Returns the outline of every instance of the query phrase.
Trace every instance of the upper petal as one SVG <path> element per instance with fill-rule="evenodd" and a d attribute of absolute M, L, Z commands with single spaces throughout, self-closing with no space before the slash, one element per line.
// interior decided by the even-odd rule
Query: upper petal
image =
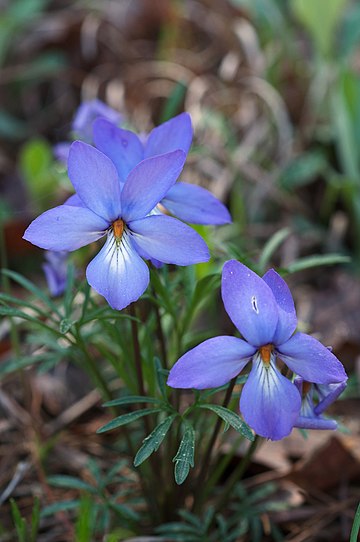
<path fill-rule="evenodd" d="M 25 231 L 23 238 L 40 247 L 48 250 L 61 251 L 73 251 L 94 241 L 103 236 L 108 226 L 107 222 L 86 207 L 77 207 L 69 205 L 62 205 L 46 211 L 34 220 Z"/>
<path fill-rule="evenodd" d="M 78 195 L 85 205 L 95 213 L 110 222 L 112 222 L 121 216 L 120 184 L 115 166 L 108 157 L 101 152 L 90 145 L 76 140 L 71 146 L 69 153 L 68 168 L 68 175 Z"/>
<path fill-rule="evenodd" d="M 122 204 L 122 216 L 126 222 L 145 217 L 159 202 L 165 195 L 169 189 L 176 181 L 181 172 L 185 162 L 186 156 L 182 150 L 176 151 L 146 159 L 139 163 L 129 174 L 127 178 L 123 189 L 121 198 Z"/>
<path fill-rule="evenodd" d="M 130 172 L 144 157 L 144 149 L 140 140 L 136 134 L 130 131 L 121 129 L 114 125 L 113 123 L 101 118 L 94 122 L 93 131 L 93 139 L 96 147 L 112 160 L 117 170 L 120 180 L 124 182 Z"/>
<path fill-rule="evenodd" d="M 187 154 L 191 145 L 193 134 L 191 119 L 190 115 L 187 113 L 183 113 L 154 128 L 149 135 L 145 148 L 145 158 L 152 156 L 162 154 L 179 149 L 183 150 Z"/>
<path fill-rule="evenodd" d="M 278 313 L 277 304 L 270 288 L 260 277 L 238 261 L 232 260 L 225 263 L 222 274 L 222 298 L 227 312 L 234 324 L 249 343 L 255 346 L 265 345 L 273 342 L 274 336 L 278 321 Z"/>
<path fill-rule="evenodd" d="M 347 379 L 342 382 L 325 385 L 320 384 L 316 386 L 319 398 L 319 403 L 315 406 L 314 412 L 318 415 L 325 411 L 339 396 L 343 392 L 345 388 L 347 383 Z"/>
<path fill-rule="evenodd" d="M 290 338 L 297 326 L 297 318 L 293 299 L 289 288 L 286 283 L 275 270 L 271 269 L 263 275 L 263 279 L 268 285 L 272 291 L 278 306 L 278 314 L 279 318 L 273 341 L 276 344 L 280 344 Z"/>
<path fill-rule="evenodd" d="M 229 212 L 225 206 L 210 192 L 202 187 L 186 183 L 177 182 L 170 188 L 162 202 L 163 205 L 174 215 L 180 219 L 195 224 L 202 224 L 207 225 L 212 224 L 217 225 L 231 223 L 231 217 Z"/>
<path fill-rule="evenodd" d="M 240 402 L 240 409 L 246 423 L 260 436 L 274 440 L 279 440 L 287 436 L 291 431 L 299 415 L 301 404 L 301 397 L 295 386 L 286 378 L 282 375 L 273 362 L 269 366 L 265 366 L 261 360 L 260 356 L 256 356 L 249 377 L 242 390 Z"/>
<path fill-rule="evenodd" d="M 81 200 L 77 194 L 74 194 L 68 198 L 64 203 L 64 205 L 68 205 L 78 207 L 86 207 L 82 200 Z"/>
<path fill-rule="evenodd" d="M 149 271 L 146 263 L 142 260 L 133 247 L 131 240 L 126 232 L 123 235 L 119 244 L 116 241 L 113 234 L 109 233 L 106 243 L 98 254 L 89 264 L 86 271 L 86 276 L 89 283 L 100 295 L 104 296 L 110 306 L 118 310 L 121 310 L 140 297 L 145 290 L 149 282 Z"/>
<path fill-rule="evenodd" d="M 278 346 L 277 349 L 281 358 L 289 367 L 292 371 L 301 376 L 307 381 L 322 384 L 329 384 L 344 381 L 347 377 L 343 366 L 333 353 L 317 340 L 309 335 L 299 332 L 294 335 L 286 342 Z"/>
<path fill-rule="evenodd" d="M 143 253 L 147 254 L 151 257 L 164 263 L 170 263 L 178 265 L 189 265 L 201 262 L 208 261 L 210 256 L 207 245 L 196 231 L 173 217 L 154 215 L 156 216 L 149 216 L 141 220 L 137 220 L 129 223 L 129 227 L 132 233 L 132 238 L 135 244 Z"/>
<path fill-rule="evenodd" d="M 70 147 L 72 143 L 65 142 L 61 142 L 56 144 L 53 146 L 53 153 L 56 159 L 63 163 L 65 165 L 67 165 Z"/>
<path fill-rule="evenodd" d="M 308 417 L 300 415 L 294 425 L 294 427 L 305 429 L 318 430 L 337 430 L 337 423 L 334 419 L 324 418 L 320 416 L 316 416 Z"/>
<path fill-rule="evenodd" d="M 72 124 L 72 129 L 78 137 L 88 142 L 92 142 L 92 133 L 94 120 L 100 117 L 103 117 L 114 123 L 119 123 L 123 116 L 117 111 L 111 108 L 97 98 L 92 100 L 83 102 L 78 109 Z"/>
<path fill-rule="evenodd" d="M 250 358 L 255 352 L 255 348 L 244 341 L 235 337 L 221 336 L 205 341 L 182 356 L 175 364 L 171 370 L 168 379 L 167 384 L 174 388 L 192 388 L 201 389 L 218 387 L 226 383 L 239 374 Z"/>

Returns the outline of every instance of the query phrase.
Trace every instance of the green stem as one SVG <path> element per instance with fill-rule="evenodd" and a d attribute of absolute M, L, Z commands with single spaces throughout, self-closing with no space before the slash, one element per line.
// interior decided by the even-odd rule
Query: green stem
<path fill-rule="evenodd" d="M 100 371 L 98 365 L 90 355 L 87 348 L 83 338 L 78 327 L 76 327 L 76 332 L 74 336 L 76 343 L 83 355 L 86 365 L 87 369 L 95 384 L 102 392 L 104 399 L 108 400 L 112 400 L 112 394 L 108 386 L 106 381 Z"/>
<path fill-rule="evenodd" d="M 252 441 L 246 453 L 227 481 L 221 492 L 220 497 L 215 507 L 216 511 L 220 512 L 227 503 L 230 495 L 234 487 L 241 479 L 248 466 L 261 438 L 256 435 L 254 441 Z"/>
<path fill-rule="evenodd" d="M 159 307 L 156 303 L 155 305 L 155 309 L 157 328 L 157 336 L 160 347 L 160 350 L 163 363 L 163 367 L 168 370 L 167 352 L 165 338 L 163 331 L 160 312 Z M 155 290 L 154 291 L 154 297 L 157 297 Z"/>
<path fill-rule="evenodd" d="M 131 329 L 134 351 L 134 359 L 137 376 L 138 386 L 138 390 L 140 395 L 145 396 L 145 390 L 143 372 L 142 368 L 141 353 L 138 335 L 138 324 L 136 318 L 136 312 L 135 308 L 132 303 L 129 308 L 130 315 L 134 318 L 131 319 Z"/>
<path fill-rule="evenodd" d="M 203 504 L 204 498 L 204 494 L 203 490 L 210 465 L 211 457 L 223 420 L 219 417 L 214 427 L 212 435 L 210 439 L 205 453 L 202 459 L 202 465 L 197 481 L 197 489 L 195 493 L 193 511 L 198 513 Z M 234 377 L 231 381 L 227 389 L 223 402 L 222 406 L 227 407 L 230 401 L 234 387 L 235 387 L 237 377 Z"/>

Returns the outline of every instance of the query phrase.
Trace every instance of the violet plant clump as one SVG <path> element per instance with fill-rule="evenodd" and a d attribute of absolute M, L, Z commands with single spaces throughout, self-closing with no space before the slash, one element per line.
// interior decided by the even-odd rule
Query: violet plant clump
<path fill-rule="evenodd" d="M 290 379 L 283 375 L 277 363 L 280 358 L 294 374 L 299 375 L 308 382 L 321 385 L 335 385 L 346 381 L 346 374 L 342 365 L 332 352 L 311 336 L 295 331 L 297 326 L 297 318 L 291 293 L 283 279 L 274 270 L 270 270 L 261 278 L 238 261 L 232 260 L 224 265 L 222 276 L 222 297 L 225 308 L 233 323 L 245 339 L 223 336 L 207 340 L 185 354 L 179 359 L 170 372 L 167 385 L 176 388 L 192 388 L 203 389 L 221 386 L 237 376 L 248 363 L 252 360 L 252 367 L 241 394 L 240 409 L 245 421 L 259 435 L 276 441 L 287 436 L 298 422 L 301 406 L 301 396 L 298 389 Z"/>
<path fill-rule="evenodd" d="M 331 351 L 311 336 L 297 331 L 297 317 L 291 293 L 286 283 L 275 270 L 269 269 L 262 278 L 237 260 L 227 261 L 224 266 L 216 254 L 210 262 L 211 274 L 199 279 L 195 270 L 186 267 L 210 260 L 209 250 L 201 236 L 186 223 L 217 226 L 231 222 L 230 212 L 213 194 L 201 187 L 178 181 L 192 142 L 193 130 L 190 115 L 183 113 L 155 128 L 145 137 L 119 127 L 120 118 L 94 104 L 86 104 L 78 112 L 77 132 L 85 141 L 75 141 L 68 152 L 68 175 L 76 192 L 62 204 L 41 214 L 27 228 L 23 238 L 47 251 L 44 268 L 51 296 L 60 296 L 66 286 L 65 300 L 50 300 L 41 291 L 38 296 L 47 309 L 35 305 L 32 322 L 55 337 L 45 344 L 54 345 L 53 359 L 64 356 L 82 364 L 112 410 L 111 420 L 98 429 L 99 434 L 122 427 L 121 443 L 126 446 L 139 475 L 141 496 L 146 503 L 143 523 L 136 511 L 136 497 L 126 494 L 126 507 L 112 494 L 111 507 L 123 527 L 142 534 L 143 525 L 154 526 L 173 519 L 175 513 L 192 502 L 192 513 L 200 517 L 208 501 L 214 505 L 213 522 L 231 497 L 261 436 L 275 441 L 287 437 L 294 427 L 313 429 L 336 429 L 336 422 L 323 416 L 323 412 L 345 389 L 347 376 L 341 363 Z M 208 339 L 183 355 L 187 345 L 196 343 L 196 326 L 191 327 L 202 305 L 215 307 L 219 279 L 225 311 L 241 336 L 220 336 Z M 216 454 L 222 422 L 236 431 L 239 439 L 249 439 L 248 455 L 219 493 L 216 487 L 226 468 L 227 460 L 236 455 L 235 445 L 225 462 Z M 81 284 L 76 274 L 66 283 L 66 260 L 69 253 L 104 238 L 105 243 L 86 268 L 86 280 Z M 241 382 L 240 415 L 235 411 L 234 387 Z M 89 285 L 105 299 L 110 307 L 91 295 Z M 184 389 L 195 389 L 194 400 L 190 400 Z M 151 287 L 139 303 L 151 277 Z M 251 362 L 251 371 L 247 374 L 242 370 Z M 179 493 L 177 485 L 185 483 L 183 490 Z M 158 264 L 173 264 L 178 267 L 170 268 Z M 218 397 L 223 391 L 224 397 L 220 405 Z M 104 502 L 104 517 L 109 514 Z M 66 488 L 66 477 L 60 483 Z M 40 292 L 30 286 L 30 292 Z"/>

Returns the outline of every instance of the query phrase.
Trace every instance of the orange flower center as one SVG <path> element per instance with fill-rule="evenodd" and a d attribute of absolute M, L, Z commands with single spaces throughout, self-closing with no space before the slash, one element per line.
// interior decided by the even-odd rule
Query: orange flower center
<path fill-rule="evenodd" d="M 266 344 L 268 345 L 261 346 L 259 349 L 260 355 L 264 364 L 267 365 L 269 365 L 271 360 L 271 356 L 274 349 L 273 345 L 271 344 Z"/>
<path fill-rule="evenodd" d="M 121 238 L 124 230 L 124 223 L 122 219 L 117 219 L 117 220 L 113 222 L 112 227 L 114 235 L 117 241 L 120 241 Z"/>

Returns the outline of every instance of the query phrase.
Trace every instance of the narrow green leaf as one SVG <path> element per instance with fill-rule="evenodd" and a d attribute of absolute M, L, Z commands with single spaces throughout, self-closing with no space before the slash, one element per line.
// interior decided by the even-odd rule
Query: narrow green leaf
<path fill-rule="evenodd" d="M 39 528 L 40 520 L 40 502 L 39 498 L 35 496 L 31 519 L 31 533 L 30 542 L 36 542 Z"/>
<path fill-rule="evenodd" d="M 357 542 L 358 540 L 358 536 L 360 528 L 360 504 L 359 504 L 356 511 L 350 537 L 350 542 Z"/>
<path fill-rule="evenodd" d="M 207 404 L 201 404 L 197 407 L 210 410 L 217 414 L 221 418 L 228 424 L 250 441 L 254 441 L 254 436 L 252 431 L 249 427 L 237 414 L 230 410 L 224 407 L 219 405 Z"/>
<path fill-rule="evenodd" d="M 79 499 L 73 499 L 75 500 L 70 500 L 58 502 L 47 506 L 42 509 L 41 513 L 41 517 L 45 517 L 57 514 L 58 513 L 64 511 L 71 510 L 75 509 L 79 507 L 80 501 Z"/>
<path fill-rule="evenodd" d="M 283 242 L 291 233 L 290 228 L 285 227 L 276 232 L 266 243 L 259 258 L 259 267 L 262 272 L 265 271 L 267 265 L 271 258 L 274 253 Z"/>
<path fill-rule="evenodd" d="M 150 408 L 148 409 L 139 410 L 126 414 L 122 415 L 114 419 L 113 420 L 97 430 L 97 433 L 101 433 L 115 429 L 123 425 L 133 422 L 142 417 L 148 415 L 160 412 L 163 410 L 159 408 Z"/>
<path fill-rule="evenodd" d="M 177 453 L 173 459 L 173 462 L 175 462 L 175 468 L 174 470 L 176 483 L 180 485 L 185 481 L 189 473 L 190 467 L 194 467 L 195 434 L 193 427 L 188 424 L 187 425 L 178 450 Z"/>
<path fill-rule="evenodd" d="M 155 357 L 154 360 L 155 365 L 156 369 L 156 378 L 158 386 L 159 389 L 164 399 L 166 399 L 167 395 L 167 389 L 166 382 L 168 375 L 168 371 L 164 369 L 163 368 L 159 359 L 159 358 Z"/>
<path fill-rule="evenodd" d="M 165 437 L 173 422 L 177 416 L 177 414 L 173 414 L 164 420 L 143 440 L 143 444 L 137 453 L 134 459 L 134 466 L 137 467 L 147 459 L 153 452 L 157 451 Z"/>
<path fill-rule="evenodd" d="M 22 517 L 19 509 L 14 499 L 10 499 L 11 510 L 13 521 L 14 522 L 18 538 L 18 542 L 26 542 L 27 535 L 26 522 L 24 518 Z"/>
<path fill-rule="evenodd" d="M 139 522 L 140 518 L 139 514 L 127 506 L 116 503 L 110 501 L 108 504 L 111 509 L 113 510 L 121 517 L 131 521 Z"/>
<path fill-rule="evenodd" d="M 76 542 L 87 542 L 92 539 L 93 531 L 94 519 L 94 509 L 93 502 L 89 494 L 83 494 L 80 501 L 80 505 L 75 526 Z"/>
<path fill-rule="evenodd" d="M 76 489 L 81 491 L 85 491 L 94 494 L 98 493 L 97 492 L 96 488 L 84 481 L 72 476 L 64 475 L 54 475 L 47 478 L 49 484 L 53 486 L 71 489 Z"/>
<path fill-rule="evenodd" d="M 335 40 L 335 33 L 336 27 L 341 19 L 341 13 L 347 1 L 348 0 L 291 0 L 291 7 L 294 13 L 309 32 L 319 52 L 323 55 L 328 55 L 332 50 Z"/>
<path fill-rule="evenodd" d="M 165 106 L 161 115 L 161 124 L 168 120 L 172 118 L 178 111 L 180 105 L 184 97 L 187 88 L 185 83 L 181 81 L 178 81 L 174 88 L 171 92 L 166 102 Z"/>
<path fill-rule="evenodd" d="M 58 315 L 59 315 L 58 309 L 55 303 L 44 293 L 42 289 L 37 287 L 30 281 L 18 273 L 14 271 L 7 269 L 3 269 L 2 272 L 4 274 L 8 277 L 16 282 L 25 289 L 40 299 Z"/>
<path fill-rule="evenodd" d="M 139 396 L 124 396 L 126 397 L 121 397 L 104 403 L 103 406 L 106 407 L 118 406 L 130 404 L 143 403 L 151 403 L 156 404 L 161 403 L 161 400 L 153 397 Z"/>
<path fill-rule="evenodd" d="M 40 307 L 33 303 L 15 297 L 4 293 L 0 293 L 0 303 L 2 303 L 6 306 L 10 304 L 14 304 L 19 306 L 28 308 L 36 312 L 40 315 L 45 318 L 52 318 L 52 314 L 49 314 L 49 310 L 47 312 Z"/>
<path fill-rule="evenodd" d="M 350 257 L 338 254 L 327 254 L 325 255 L 315 255 L 299 259 L 292 263 L 288 265 L 286 269 L 288 273 L 292 273 L 309 268 L 314 267 L 325 265 L 333 265 L 341 263 L 348 263 L 352 260 Z"/>
<path fill-rule="evenodd" d="M 62 354 L 58 353 L 54 354 L 44 353 L 43 355 L 35 356 L 25 356 L 18 358 L 13 358 L 4 362 L 0 366 L 0 378 L 6 374 L 10 374 L 24 368 L 38 364 L 42 362 L 48 362 L 52 360 L 54 364 L 62 358 Z"/>

